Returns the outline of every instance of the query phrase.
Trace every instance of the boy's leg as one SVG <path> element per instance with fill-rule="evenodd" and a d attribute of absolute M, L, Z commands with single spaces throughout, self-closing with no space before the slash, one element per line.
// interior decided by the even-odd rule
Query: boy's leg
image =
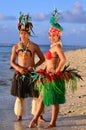
<path fill-rule="evenodd" d="M 38 99 L 37 101 L 37 99 L 39 98 L 33 98 L 32 103 L 31 115 L 32 113 L 34 116 L 37 110 Z"/>
<path fill-rule="evenodd" d="M 25 99 L 17 97 L 15 103 L 14 108 L 14 112 L 17 116 L 18 118 L 17 119 L 18 121 L 22 120 L 22 116 L 25 112 Z"/>

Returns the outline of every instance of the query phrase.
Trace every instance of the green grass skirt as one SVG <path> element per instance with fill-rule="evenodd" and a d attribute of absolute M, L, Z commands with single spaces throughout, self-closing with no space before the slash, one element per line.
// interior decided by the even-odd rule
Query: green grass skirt
<path fill-rule="evenodd" d="M 44 105 L 47 106 L 49 106 L 53 104 L 61 104 L 65 103 L 65 81 L 61 79 L 58 79 L 54 81 L 53 80 L 50 82 L 41 82 L 41 81 L 36 83 L 35 88 L 36 89 L 37 89 L 42 96 Z"/>

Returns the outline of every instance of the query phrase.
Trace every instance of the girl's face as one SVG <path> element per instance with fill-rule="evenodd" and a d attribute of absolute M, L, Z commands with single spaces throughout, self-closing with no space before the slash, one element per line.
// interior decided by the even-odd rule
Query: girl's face
<path fill-rule="evenodd" d="M 28 39 L 28 35 L 29 36 L 27 32 L 25 31 L 21 31 L 19 32 L 21 40 L 25 40 Z"/>
<path fill-rule="evenodd" d="M 51 43 L 55 43 L 59 41 L 59 36 L 57 34 L 53 33 L 50 32 L 49 35 L 49 39 Z"/>

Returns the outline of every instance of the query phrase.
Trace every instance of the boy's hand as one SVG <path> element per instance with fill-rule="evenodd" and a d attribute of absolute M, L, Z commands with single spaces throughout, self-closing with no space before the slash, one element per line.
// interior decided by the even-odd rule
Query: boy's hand
<path fill-rule="evenodd" d="M 24 68 L 21 68 L 20 66 L 19 70 L 16 70 L 21 73 L 19 74 L 26 75 L 24 74 L 28 73 L 28 69 Z"/>
<path fill-rule="evenodd" d="M 33 71 L 33 67 L 29 66 L 31 67 L 28 67 L 28 71 Z"/>

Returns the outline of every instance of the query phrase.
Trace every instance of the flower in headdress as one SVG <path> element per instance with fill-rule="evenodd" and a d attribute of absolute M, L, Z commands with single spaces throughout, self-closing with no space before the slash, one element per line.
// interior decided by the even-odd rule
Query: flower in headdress
<path fill-rule="evenodd" d="M 49 34 L 50 32 L 54 33 L 59 34 L 57 35 L 61 36 L 63 29 L 59 23 L 58 22 L 59 18 L 57 9 L 55 9 L 52 16 L 51 15 L 50 21 L 50 25 L 51 25 L 49 30 Z"/>
<path fill-rule="evenodd" d="M 30 33 L 31 30 L 33 33 L 32 27 L 33 29 L 33 25 L 31 19 L 32 18 L 28 15 L 29 14 L 25 15 L 21 12 L 20 11 L 18 22 L 18 29 L 19 31 L 23 30 L 21 31 L 25 31 L 29 33 Z"/>

